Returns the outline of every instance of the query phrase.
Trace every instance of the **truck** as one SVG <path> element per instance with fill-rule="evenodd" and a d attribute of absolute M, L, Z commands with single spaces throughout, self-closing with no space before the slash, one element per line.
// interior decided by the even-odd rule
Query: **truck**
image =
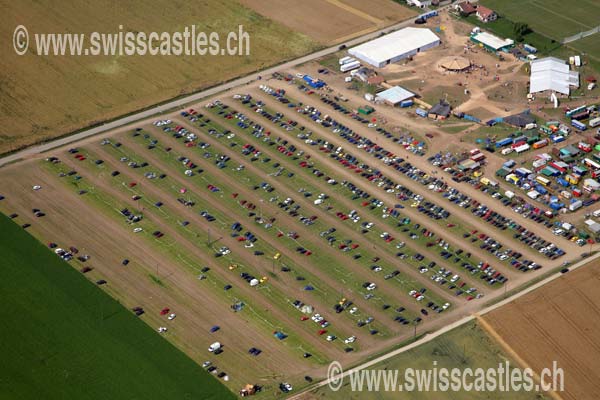
<path fill-rule="evenodd" d="M 415 111 L 417 115 L 422 116 L 420 117 L 426 118 L 428 114 L 427 111 L 421 108 L 417 108 Z"/>

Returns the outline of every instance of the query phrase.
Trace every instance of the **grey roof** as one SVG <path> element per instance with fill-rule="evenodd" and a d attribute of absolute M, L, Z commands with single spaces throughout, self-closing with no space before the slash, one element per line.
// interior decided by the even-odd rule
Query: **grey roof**
<path fill-rule="evenodd" d="M 430 114 L 440 115 L 446 117 L 450 116 L 451 107 L 449 104 L 442 101 L 440 101 L 440 102 L 434 105 L 429 111 Z"/>
<path fill-rule="evenodd" d="M 503 118 L 503 122 L 504 122 L 510 125 L 516 126 L 523 127 L 530 123 L 534 123 L 536 122 L 535 118 L 531 115 L 525 112 L 522 113 L 509 116 Z"/>
<path fill-rule="evenodd" d="M 377 94 L 376 99 L 381 100 L 388 102 L 392 104 L 397 104 L 403 101 L 414 97 L 415 94 L 399 86 L 395 86 L 388 89 Z"/>

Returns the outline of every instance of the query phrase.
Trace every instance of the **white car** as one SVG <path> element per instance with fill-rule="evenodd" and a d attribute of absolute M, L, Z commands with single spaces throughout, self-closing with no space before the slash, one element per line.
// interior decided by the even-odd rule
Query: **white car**
<path fill-rule="evenodd" d="M 41 189 L 42 187 L 39 185 L 35 185 L 31 188 L 36 191 Z"/>
<path fill-rule="evenodd" d="M 366 289 L 370 291 L 375 290 L 377 287 L 378 286 L 374 283 L 370 283 L 367 287 Z"/>
<path fill-rule="evenodd" d="M 176 318 L 176 314 L 172 313 L 168 316 L 168 320 L 174 320 Z"/>
<path fill-rule="evenodd" d="M 138 233 L 143 231 L 143 228 L 139 227 L 135 228 L 133 230 L 134 233 Z"/>
<path fill-rule="evenodd" d="M 353 307 L 353 308 L 349 310 L 349 313 L 353 315 L 357 312 L 358 312 L 358 308 L 357 307 Z"/>
<path fill-rule="evenodd" d="M 327 341 L 331 342 L 337 339 L 338 338 L 334 335 L 328 335 L 326 338 Z"/>
<path fill-rule="evenodd" d="M 229 248 L 224 246 L 219 249 L 219 253 L 222 255 L 227 255 L 231 253 L 229 252 L 231 252 Z"/>
<path fill-rule="evenodd" d="M 160 333 L 163 333 L 167 331 L 168 329 L 165 327 L 159 327 L 157 331 Z"/>
<path fill-rule="evenodd" d="M 202 365 L 203 368 L 207 368 L 211 365 L 212 365 L 211 361 L 205 361 Z"/>
<path fill-rule="evenodd" d="M 449 308 L 450 307 L 450 303 L 445 303 L 442 307 L 443 310 L 445 310 Z"/>
<path fill-rule="evenodd" d="M 352 336 L 347 338 L 344 340 L 345 345 L 346 344 L 354 343 L 356 340 L 356 336 Z"/>

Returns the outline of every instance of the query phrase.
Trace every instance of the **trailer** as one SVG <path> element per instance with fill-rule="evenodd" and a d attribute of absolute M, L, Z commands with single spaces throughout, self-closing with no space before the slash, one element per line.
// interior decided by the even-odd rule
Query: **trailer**
<path fill-rule="evenodd" d="M 401 104 L 399 106 L 402 108 L 406 108 L 412 106 L 414 104 L 413 100 L 405 100 L 399 103 Z"/>
<path fill-rule="evenodd" d="M 498 148 L 504 147 L 513 143 L 513 142 L 512 138 L 505 138 L 495 143 L 495 147 Z"/>
<path fill-rule="evenodd" d="M 358 61 L 352 61 L 354 62 L 349 62 L 341 65 L 340 68 L 340 72 L 346 72 L 359 68 L 361 65 L 362 64 Z"/>
<path fill-rule="evenodd" d="M 570 117 L 575 114 L 586 109 L 586 107 L 588 106 L 585 105 L 566 111 L 565 115 L 568 117 Z"/>
<path fill-rule="evenodd" d="M 587 129 L 587 125 L 577 120 L 573 119 L 571 121 L 571 125 L 577 129 L 581 131 L 585 131 Z"/>
<path fill-rule="evenodd" d="M 572 212 L 577 210 L 582 207 L 583 204 L 581 200 L 575 200 L 569 204 L 569 210 L 572 211 Z"/>
<path fill-rule="evenodd" d="M 348 56 L 342 57 L 344 58 L 339 59 L 339 65 L 342 65 L 351 62 L 355 61 L 357 60 L 352 57 Z"/>
<path fill-rule="evenodd" d="M 598 118 L 591 119 L 589 122 L 589 126 L 592 128 L 593 128 L 600 125 L 600 117 L 596 117 Z"/>
<path fill-rule="evenodd" d="M 530 147 L 529 145 L 525 143 L 515 148 L 514 149 L 515 152 L 519 154 L 526 151 L 530 149 Z"/>
<path fill-rule="evenodd" d="M 534 149 L 539 149 L 544 147 L 548 145 L 548 139 L 542 139 L 544 140 L 540 140 L 532 144 Z"/>
<path fill-rule="evenodd" d="M 534 47 L 528 44 L 524 44 L 523 47 L 528 53 L 533 54 L 537 53 L 537 48 Z"/>
<path fill-rule="evenodd" d="M 571 119 L 578 120 L 578 121 L 586 119 L 588 119 L 590 115 L 590 112 L 586 110 L 575 114 L 571 116 Z"/>

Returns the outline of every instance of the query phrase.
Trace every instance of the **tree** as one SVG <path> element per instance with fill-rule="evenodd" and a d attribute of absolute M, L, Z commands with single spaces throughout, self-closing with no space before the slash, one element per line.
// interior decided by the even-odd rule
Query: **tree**
<path fill-rule="evenodd" d="M 516 41 L 520 42 L 523 41 L 525 35 L 531 31 L 527 23 L 521 22 L 515 22 L 513 26 L 513 32 L 515 36 Z"/>

